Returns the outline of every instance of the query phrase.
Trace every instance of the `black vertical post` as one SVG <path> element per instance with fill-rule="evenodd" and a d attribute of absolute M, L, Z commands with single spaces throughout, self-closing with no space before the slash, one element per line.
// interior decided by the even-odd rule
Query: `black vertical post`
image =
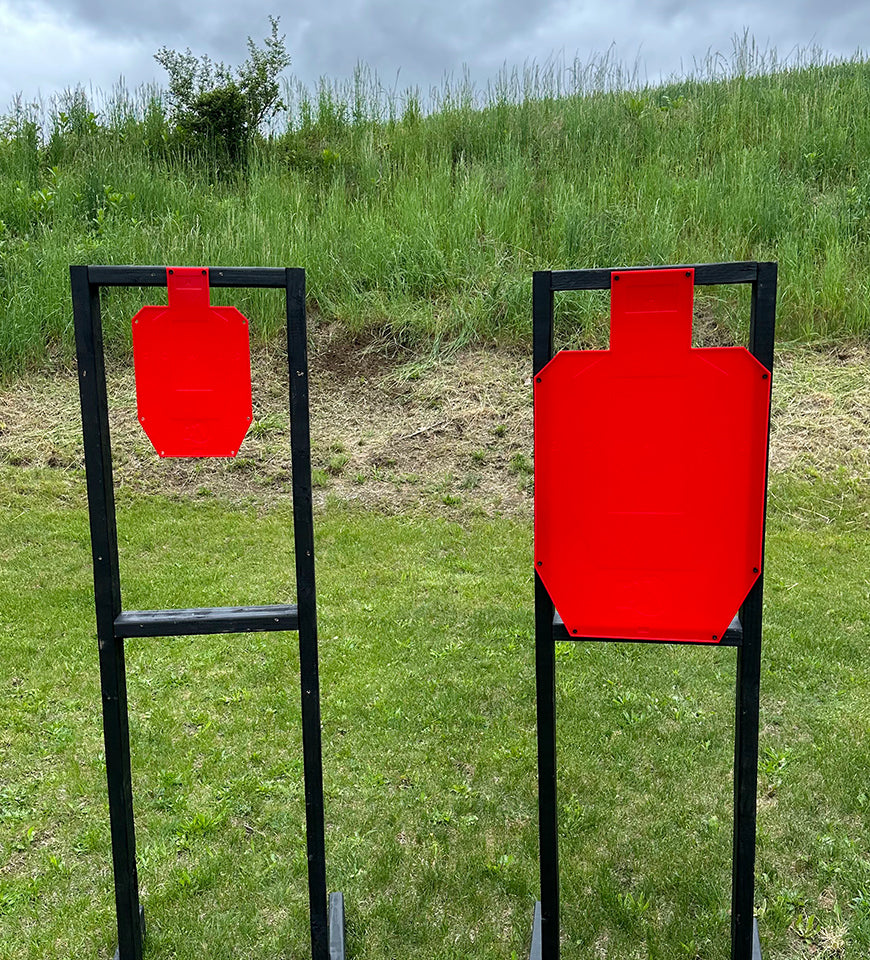
<path fill-rule="evenodd" d="M 759 722 L 764 556 L 764 534 L 762 540 L 762 562 L 759 577 L 747 596 L 741 611 L 743 641 L 737 652 L 735 754 L 734 765 L 734 809 L 731 928 L 732 938 L 732 960 L 761 960 L 760 945 L 754 915 L 754 890 Z M 772 376 L 773 363 L 777 268 L 776 263 L 759 263 L 757 278 L 752 287 L 749 350 Z M 765 473 L 765 515 L 767 477 Z"/>
<path fill-rule="evenodd" d="M 288 355 L 290 395 L 293 504 L 300 656 L 301 702 L 311 937 L 313 960 L 328 960 L 329 948 L 325 856 L 324 811 L 316 606 L 309 419 L 308 414 L 308 379 L 304 269 L 288 268 L 286 278 Z"/>
<path fill-rule="evenodd" d="M 114 619 L 121 611 L 121 598 L 106 385 L 98 287 L 89 283 L 87 266 L 71 266 L 71 279 L 94 571 L 95 599 L 104 725 L 104 736 L 113 858 L 119 960 L 142 960 L 144 922 L 139 905 L 132 798 L 131 769 L 124 651 L 123 640 L 115 638 Z"/>
<path fill-rule="evenodd" d="M 540 917 L 540 930 L 533 930 L 532 960 L 558 960 L 560 951 L 558 829 L 556 798 L 555 642 L 553 635 L 554 605 L 541 579 L 535 573 L 535 636 L 538 758 L 540 869 L 541 892 L 540 911 L 536 910 L 536 919 Z M 551 272 L 536 271 L 533 278 L 533 373 L 535 377 L 552 358 L 554 317 Z M 539 948 L 541 952 L 539 956 L 534 955 Z"/>

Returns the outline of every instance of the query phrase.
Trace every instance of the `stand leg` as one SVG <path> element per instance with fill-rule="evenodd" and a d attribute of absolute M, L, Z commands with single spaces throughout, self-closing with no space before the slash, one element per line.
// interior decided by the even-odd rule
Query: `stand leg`
<path fill-rule="evenodd" d="M 104 741 L 105 747 L 118 931 L 118 960 L 142 960 L 144 933 L 144 914 L 139 904 L 132 797 L 130 753 L 123 640 L 113 640 L 106 643 L 100 638 L 100 657 L 103 692 Z"/>
<path fill-rule="evenodd" d="M 115 637 L 114 620 L 121 610 L 121 597 L 107 395 L 98 287 L 90 283 L 86 266 L 74 266 L 70 269 L 78 368 L 93 565 L 106 763 L 120 960 L 141 960 L 144 925 L 138 899 L 125 664 L 123 640 Z"/>
<path fill-rule="evenodd" d="M 764 566 L 762 537 L 761 573 L 748 595 L 741 611 L 744 644 L 738 649 L 737 668 L 736 724 L 734 773 L 734 830 L 732 892 L 732 960 L 762 960 L 757 925 L 753 917 L 756 831 L 758 750 Z M 772 374 L 774 361 L 774 337 L 777 283 L 777 263 L 759 263 L 757 279 L 752 288 L 749 342 L 750 353 Z M 767 498 L 767 477 L 765 477 L 765 514 Z"/>
<path fill-rule="evenodd" d="M 743 646 L 737 650 L 736 725 L 734 771 L 734 814 L 731 921 L 732 945 L 732 960 L 753 960 L 757 938 L 754 919 L 754 887 L 759 709 L 761 608 L 761 578 L 750 592 L 744 605 L 742 618 L 744 635 Z"/>
<path fill-rule="evenodd" d="M 552 635 L 553 604 L 541 579 L 535 575 L 537 715 L 538 741 L 539 822 L 541 897 L 539 908 L 541 960 L 560 960 L 558 832 L 556 794 L 555 670 L 555 642 Z"/>
<path fill-rule="evenodd" d="M 311 476 L 308 381 L 304 271 L 287 269 L 287 331 L 291 421 L 292 480 L 301 684 L 301 698 L 311 941 L 313 960 L 329 960 L 330 945 L 327 899 L 321 729 Z"/>
<path fill-rule="evenodd" d="M 535 573 L 535 626 L 539 817 L 541 900 L 536 904 L 532 941 L 532 960 L 560 960 L 558 833 L 556 795 L 555 667 L 555 642 L 553 638 L 554 605 L 541 578 Z M 536 377 L 553 355 L 554 304 L 551 271 L 535 271 L 533 278 L 533 373 Z"/>
<path fill-rule="evenodd" d="M 144 944 L 146 933 L 144 910 L 140 904 L 139 911 L 139 921 L 141 936 L 141 940 L 144 948 Z M 120 960 L 120 946 L 114 954 L 114 960 Z"/>

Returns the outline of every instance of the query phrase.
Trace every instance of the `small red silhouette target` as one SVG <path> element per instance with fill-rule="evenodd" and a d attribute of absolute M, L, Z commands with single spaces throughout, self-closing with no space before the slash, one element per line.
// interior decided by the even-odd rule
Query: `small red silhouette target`
<path fill-rule="evenodd" d="M 541 370 L 535 381 L 535 566 L 570 634 L 589 637 L 718 642 L 758 576 L 761 564 L 770 388 L 769 372 L 743 347 L 692 349 L 693 270 L 615 271 L 611 281 L 611 339 L 608 351 L 562 351 Z"/>
<path fill-rule="evenodd" d="M 160 457 L 235 457 L 252 420 L 249 332 L 248 321 L 236 308 L 210 306 L 208 272 L 201 268 L 168 268 L 167 273 L 168 307 L 144 306 L 132 320 L 134 359 L 138 419 Z"/>

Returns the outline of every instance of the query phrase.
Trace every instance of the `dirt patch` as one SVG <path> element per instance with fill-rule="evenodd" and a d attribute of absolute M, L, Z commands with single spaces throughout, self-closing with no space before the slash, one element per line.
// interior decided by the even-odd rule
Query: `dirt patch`
<path fill-rule="evenodd" d="M 313 339 L 310 361 L 312 457 L 316 504 L 334 497 L 391 512 L 420 508 L 449 515 L 471 510 L 489 515 L 529 516 L 531 512 L 532 464 L 531 357 L 521 353 L 485 348 L 470 349 L 431 364 L 394 356 L 368 343 L 343 339 L 323 328 Z M 254 422 L 238 457 L 231 460 L 160 460 L 136 421 L 134 373 L 127 366 L 109 371 L 110 415 L 117 486 L 188 497 L 218 496 L 263 503 L 291 495 L 286 358 L 281 343 L 268 348 L 257 348 L 253 354 Z M 771 461 L 773 472 L 819 475 L 846 471 L 849 476 L 870 479 L 870 347 L 854 343 L 831 351 L 791 350 L 776 359 Z M 76 372 L 68 367 L 23 380 L 0 392 L 0 461 L 11 465 L 80 470 L 83 463 Z"/>
<path fill-rule="evenodd" d="M 532 435 L 530 366 L 525 357 L 501 351 L 474 349 L 429 366 L 386 358 L 373 351 L 339 342 L 324 345 L 313 352 L 311 409 L 315 484 L 322 484 L 321 493 L 393 510 L 403 510 L 415 504 L 446 509 L 470 505 L 489 514 L 522 512 L 529 509 Z"/>
<path fill-rule="evenodd" d="M 393 512 L 420 507 L 454 512 L 461 508 L 514 515 L 530 510 L 532 431 L 530 369 L 525 357 L 501 351 L 476 349 L 431 365 L 391 356 L 371 346 L 322 334 L 311 347 L 310 388 L 313 479 L 316 505 L 332 496 Z M 256 349 L 252 356 L 254 422 L 236 459 L 159 459 L 136 420 L 134 375 L 129 365 L 112 369 L 107 374 L 113 454 L 117 486 L 194 497 L 222 496 L 256 502 L 291 495 L 287 367 L 283 345 Z M 0 392 L 0 461 L 15 466 L 76 470 L 84 467 L 75 370 L 67 368 L 33 376 Z"/>
<path fill-rule="evenodd" d="M 804 349 L 791 351 L 778 358 L 774 374 L 771 449 L 771 469 L 776 472 L 813 475 L 843 472 L 852 477 L 870 481 L 870 344 L 853 342 L 823 351 Z"/>

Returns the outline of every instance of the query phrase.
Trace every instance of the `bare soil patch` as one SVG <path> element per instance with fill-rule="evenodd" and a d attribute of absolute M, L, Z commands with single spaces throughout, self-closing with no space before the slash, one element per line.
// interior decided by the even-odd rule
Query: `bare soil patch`
<path fill-rule="evenodd" d="M 395 357 L 373 345 L 335 336 L 323 328 L 313 338 L 310 361 L 312 451 L 316 502 L 321 505 L 331 497 L 391 512 L 416 509 L 453 515 L 469 511 L 492 515 L 529 516 L 531 512 L 532 466 L 531 361 L 524 353 L 477 347 L 428 364 Z M 136 421 L 134 373 L 128 364 L 109 370 L 110 413 L 117 485 L 182 497 L 221 497 L 262 504 L 291 494 L 286 360 L 282 344 L 256 348 L 253 355 L 254 422 L 237 458 L 229 460 L 159 459 Z M 771 461 L 773 472 L 801 475 L 846 474 L 870 480 L 870 347 L 850 343 L 832 350 L 790 349 L 776 359 Z M 60 368 L 22 380 L 0 391 L 0 463 L 77 471 L 84 465 L 75 370 Z"/>
<path fill-rule="evenodd" d="M 771 449 L 771 469 L 776 472 L 813 476 L 838 473 L 870 482 L 870 343 L 851 342 L 824 350 L 798 349 L 790 350 L 777 357 L 774 373 Z"/>

